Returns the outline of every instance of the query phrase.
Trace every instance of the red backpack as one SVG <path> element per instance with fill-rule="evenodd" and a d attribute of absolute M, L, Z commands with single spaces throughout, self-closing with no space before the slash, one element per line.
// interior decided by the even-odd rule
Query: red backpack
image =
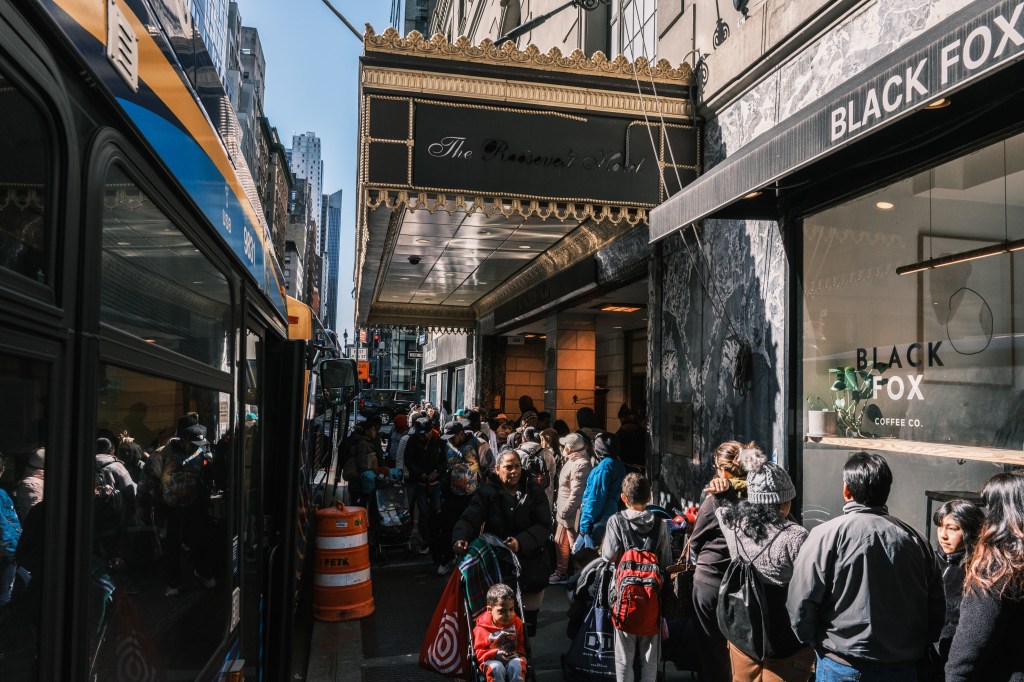
<path fill-rule="evenodd" d="M 662 579 L 657 556 L 651 549 L 651 537 L 640 537 L 634 533 L 633 546 L 626 550 L 621 557 L 615 570 L 614 582 L 609 599 L 611 606 L 611 618 L 613 627 L 626 633 L 643 636 L 660 634 L 660 609 L 659 594 L 662 584 Z"/>

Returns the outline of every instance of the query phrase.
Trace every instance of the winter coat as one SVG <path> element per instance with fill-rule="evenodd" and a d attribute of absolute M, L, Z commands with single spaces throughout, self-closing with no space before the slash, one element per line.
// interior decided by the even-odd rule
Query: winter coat
<path fill-rule="evenodd" d="M 364 435 L 360 434 L 353 437 L 346 454 L 346 458 L 343 468 L 343 476 L 346 481 L 353 482 L 358 481 L 361 474 L 366 471 L 376 469 L 383 456 L 378 438 L 371 439 Z"/>
<path fill-rule="evenodd" d="M 960 618 L 960 611 L 966 568 L 963 563 L 965 552 L 961 551 L 947 555 L 940 549 L 936 549 L 935 554 L 942 572 L 942 578 L 946 602 L 944 623 L 938 641 L 934 643 L 932 649 L 929 653 L 932 660 L 943 663 L 947 660 L 950 646 Z"/>
<path fill-rule="evenodd" d="M 478 664 L 495 659 L 499 651 L 509 655 L 508 661 L 517 654 L 525 663 L 526 655 L 525 634 L 523 622 L 518 615 L 513 614 L 511 623 L 503 627 L 496 626 L 493 622 L 490 611 L 486 610 L 477 618 L 473 633 L 473 642 L 475 658 Z"/>
<path fill-rule="evenodd" d="M 691 550 L 696 558 L 694 580 L 717 587 L 721 584 L 726 569 L 731 561 L 728 546 L 722 533 L 717 513 L 718 508 L 726 504 L 734 504 L 739 501 L 739 496 L 735 489 L 731 487 L 721 494 L 708 494 L 700 505 L 690 539 Z"/>
<path fill-rule="evenodd" d="M 539 592 L 546 587 L 552 568 L 549 564 L 548 541 L 551 531 L 551 516 L 546 497 L 540 487 L 525 477 L 521 477 L 514 496 L 507 492 L 497 476 L 492 474 L 488 476 L 472 497 L 468 506 L 456 523 L 452 535 L 452 543 L 461 540 L 469 542 L 476 538 L 481 531 L 492 534 L 503 540 L 512 536 L 520 543 L 517 555 L 521 565 L 521 590 L 525 593 Z"/>
<path fill-rule="evenodd" d="M 787 600 L 791 624 L 800 641 L 856 662 L 886 666 L 911 662 L 923 657 L 930 643 L 936 640 L 942 628 L 945 606 L 941 576 L 934 554 L 922 537 L 908 525 L 888 514 L 884 506 L 871 507 L 855 502 L 847 502 L 843 514 L 812 529 L 796 560 Z"/>
<path fill-rule="evenodd" d="M 578 532 L 577 523 L 577 517 L 581 509 L 583 497 L 592 468 L 589 459 L 584 451 L 579 451 L 572 454 L 559 472 L 555 518 L 556 522 L 575 533 Z"/>
<path fill-rule="evenodd" d="M 407 442 L 404 457 L 405 465 L 408 470 L 409 480 L 424 485 L 431 472 L 439 475 L 444 472 L 446 464 L 442 454 L 441 446 L 443 442 L 431 435 L 426 441 L 417 436 L 410 436 Z"/>
<path fill-rule="evenodd" d="M 633 420 L 624 421 L 615 435 L 619 439 L 620 452 L 620 458 L 629 471 L 645 472 L 646 462 L 647 433 L 643 426 Z"/>
<path fill-rule="evenodd" d="M 16 507 L 20 518 L 23 522 L 31 509 L 43 500 L 44 492 L 45 477 L 43 469 L 29 469 L 25 477 L 19 482 L 16 494 Z"/>
<path fill-rule="evenodd" d="M 590 472 L 582 501 L 582 509 L 580 519 L 580 533 L 589 535 L 596 546 L 601 540 L 605 531 L 605 526 L 609 518 L 618 511 L 618 500 L 620 499 L 622 482 L 625 477 L 625 468 L 617 458 L 606 457 Z"/>
<path fill-rule="evenodd" d="M 0 489 L 0 556 L 14 557 L 22 532 L 22 527 L 12 500 L 5 490 Z"/>
<path fill-rule="evenodd" d="M 123 463 L 112 454 L 96 454 L 94 467 L 97 471 L 102 470 L 105 476 L 112 480 L 112 487 L 120 493 L 124 504 L 124 513 L 130 515 L 134 514 L 136 500 L 137 486 Z"/>
<path fill-rule="evenodd" d="M 1019 595 L 1005 595 L 1001 597 L 989 591 L 979 593 L 969 589 L 963 596 L 960 606 L 959 624 L 951 644 L 945 670 L 946 682 L 1024 682 L 1024 650 L 1021 646 L 1020 637 L 1024 629 L 1024 599 Z"/>

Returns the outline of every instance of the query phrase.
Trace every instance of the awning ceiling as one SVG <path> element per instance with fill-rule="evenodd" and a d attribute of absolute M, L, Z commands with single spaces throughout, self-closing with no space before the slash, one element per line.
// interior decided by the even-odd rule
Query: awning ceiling
<path fill-rule="evenodd" d="M 381 36 L 368 32 L 362 67 L 359 220 L 356 259 L 356 319 L 361 326 L 390 325 L 472 329 L 483 314 L 647 220 L 647 211 L 665 195 L 658 178 L 664 171 L 674 192 L 676 174 L 692 178 L 698 171 L 699 137 L 686 96 L 691 79 L 689 68 L 605 58 L 517 50 L 510 44 L 498 49 L 487 41 L 476 48 L 463 39 L 451 46 L 438 36 L 428 42 L 415 33 L 404 39 L 391 29 Z M 666 148 L 671 144 L 679 167 L 666 169 Z"/>

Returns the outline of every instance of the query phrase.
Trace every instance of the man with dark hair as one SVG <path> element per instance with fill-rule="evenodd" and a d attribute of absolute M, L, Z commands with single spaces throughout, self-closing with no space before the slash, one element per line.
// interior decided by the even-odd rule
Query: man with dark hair
<path fill-rule="evenodd" d="M 886 504 L 893 478 L 884 457 L 859 451 L 850 457 L 843 469 L 844 514 L 812 529 L 797 558 L 787 600 L 791 623 L 799 640 L 813 646 L 817 653 L 817 679 L 861 679 L 862 672 L 870 670 L 874 678 L 897 682 L 917 680 L 916 662 L 924 656 L 929 643 L 936 639 L 943 624 L 945 604 L 943 586 L 938 565 L 924 538 L 908 525 L 887 513 Z"/>
<path fill-rule="evenodd" d="M 441 508 L 441 494 L 440 479 L 446 467 L 446 462 L 442 454 L 440 441 L 426 417 L 416 418 L 404 439 L 404 460 L 412 487 L 411 501 L 418 514 L 418 530 L 420 538 L 420 554 L 426 554 L 429 550 L 431 532 Z"/>

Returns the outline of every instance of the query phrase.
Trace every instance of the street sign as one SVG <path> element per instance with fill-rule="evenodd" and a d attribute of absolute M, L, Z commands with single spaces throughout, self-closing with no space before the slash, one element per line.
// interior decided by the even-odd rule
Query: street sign
<path fill-rule="evenodd" d="M 370 379 L 369 373 L 370 367 L 370 363 L 367 361 L 361 361 L 357 363 L 358 377 L 360 380 L 369 381 Z"/>
<path fill-rule="evenodd" d="M 358 354 L 357 361 L 364 361 L 368 360 L 368 349 L 364 347 L 358 348 Z"/>
<path fill-rule="evenodd" d="M 423 357 L 423 351 L 415 351 L 411 350 L 407 352 L 407 357 L 410 359 L 419 359 Z"/>

